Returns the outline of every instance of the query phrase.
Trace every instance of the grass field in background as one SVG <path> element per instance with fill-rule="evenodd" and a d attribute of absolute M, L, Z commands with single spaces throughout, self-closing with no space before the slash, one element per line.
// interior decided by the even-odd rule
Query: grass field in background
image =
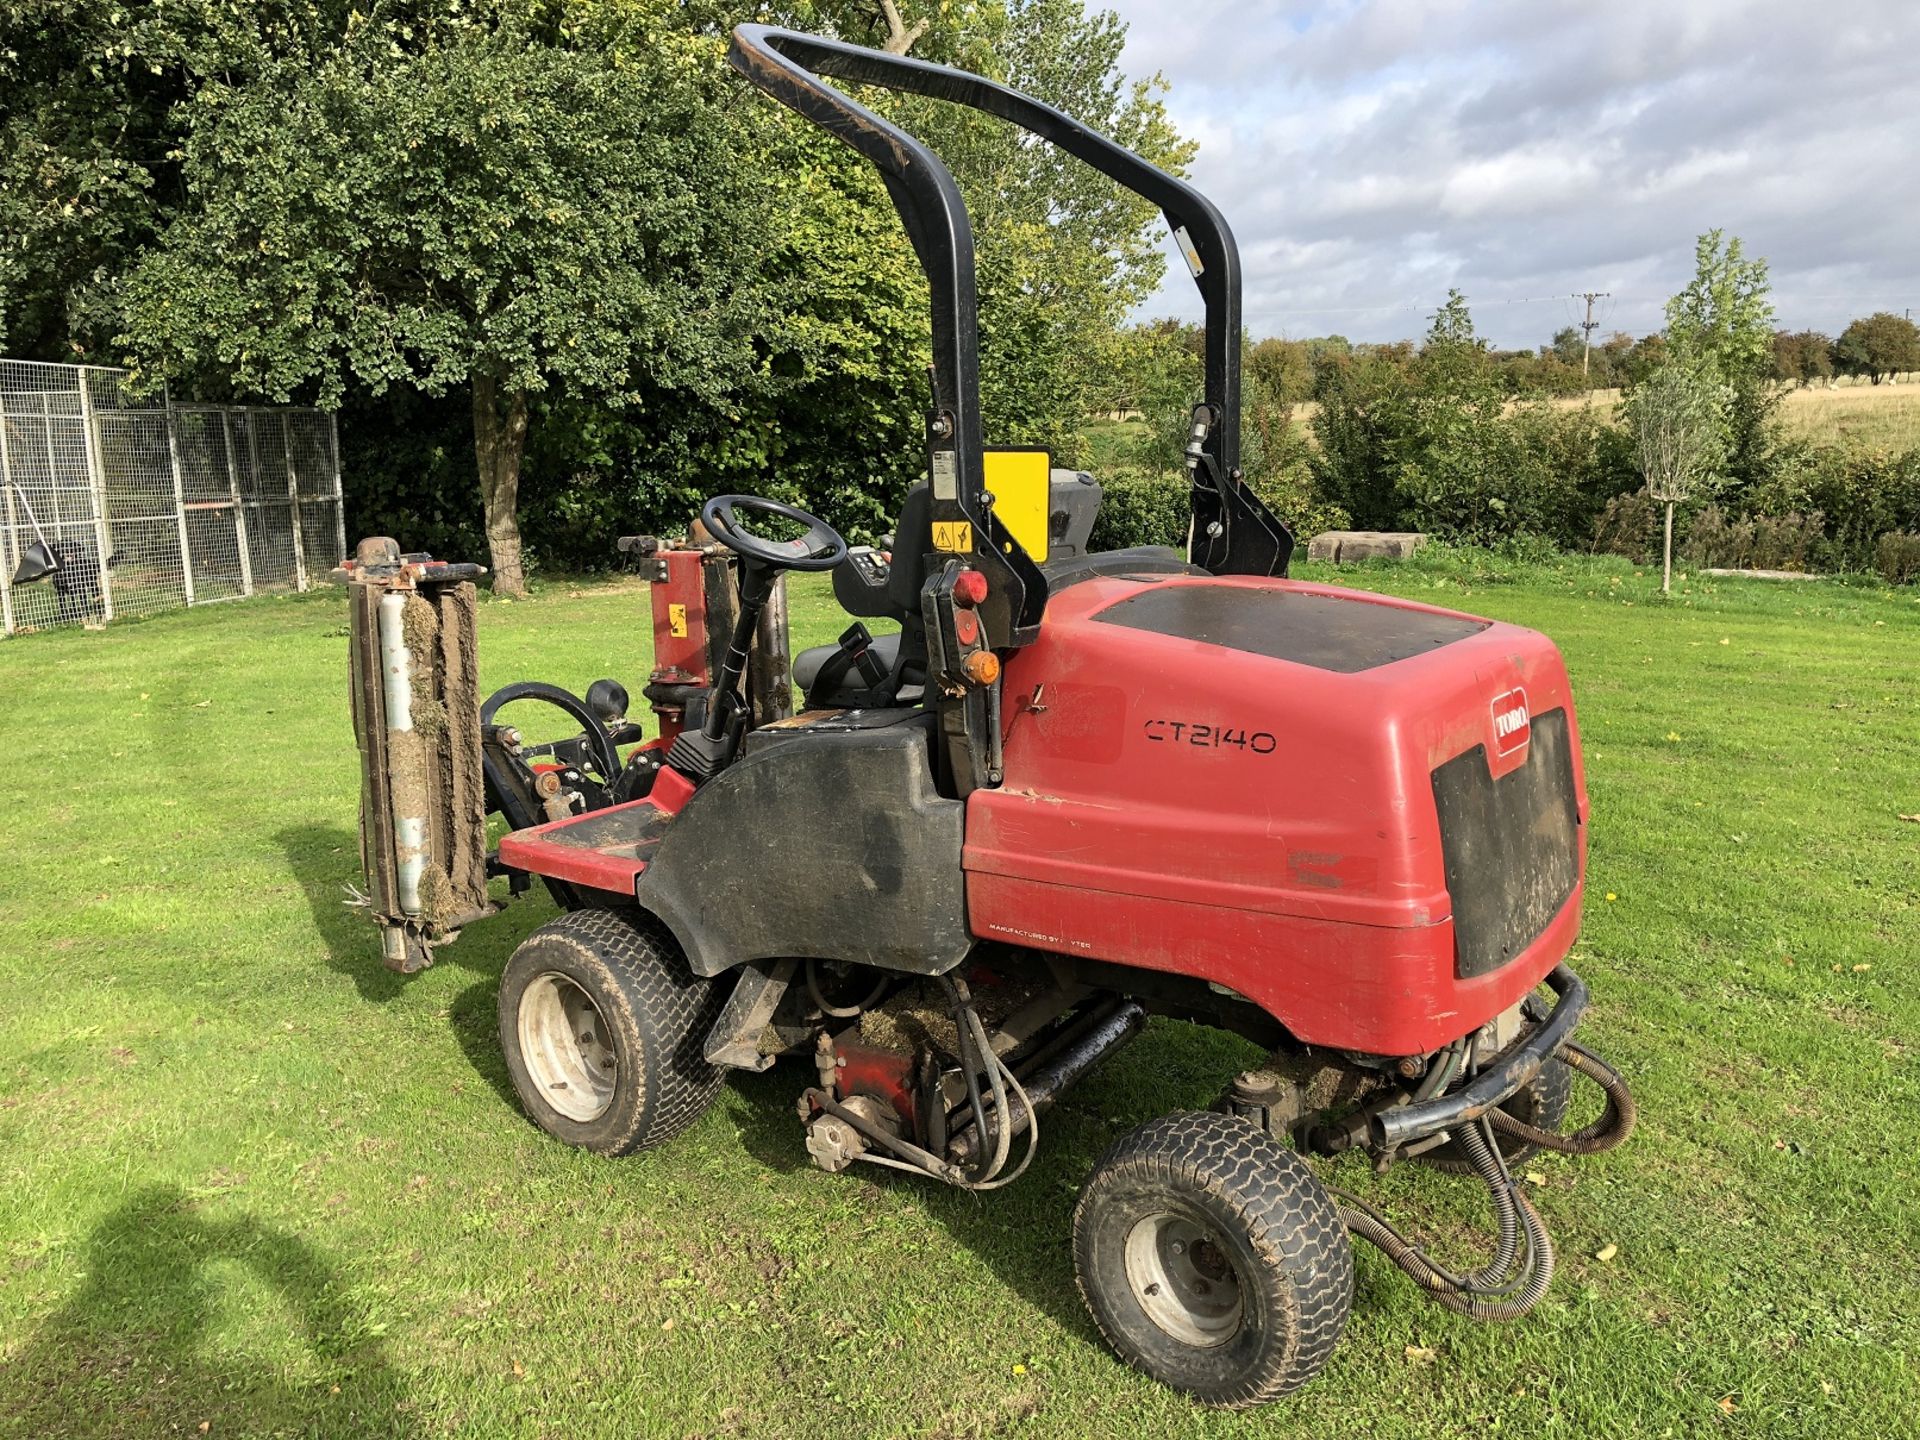
<path fill-rule="evenodd" d="M 1902 451 L 1920 446 L 1920 383 L 1882 384 L 1848 381 L 1831 388 L 1824 386 L 1790 389 L 1782 395 L 1779 415 L 1788 433 L 1820 443 L 1855 442 L 1892 451 Z M 1612 389 L 1559 399 L 1554 403 L 1569 408 L 1591 403 L 1611 412 L 1621 393 Z"/>
<path fill-rule="evenodd" d="M 1066 1097 L 1033 1171 L 1007 1191 L 980 1198 L 874 1172 L 827 1176 L 808 1165 L 792 1107 L 805 1068 L 736 1080 L 688 1136 L 656 1154 L 613 1162 L 569 1150 L 525 1121 L 509 1090 L 494 1034 L 496 976 L 516 941 L 553 912 L 539 899 L 472 930 L 429 972 L 404 980 L 379 968 L 372 929 L 338 903 L 357 870 L 343 600 L 338 593 L 210 607 L 94 633 L 56 633 L 0 643 L 0 710 L 8 743 L 0 840 L 0 1436 L 566 1436 L 1813 1437 L 1906 1435 L 1920 1411 L 1920 1057 L 1920 823 L 1920 598 L 1910 591 L 1689 580 L 1662 604 L 1654 576 L 1608 560 L 1529 566 L 1439 554 L 1338 578 L 1540 627 L 1565 649 L 1579 696 L 1593 809 L 1589 908 L 1576 959 L 1596 998 L 1584 1036 L 1633 1079 L 1643 1119 L 1627 1149 L 1529 1166 L 1563 1264 L 1548 1302 L 1520 1324 L 1483 1328 L 1440 1311 L 1364 1247 L 1352 1319 L 1330 1369 L 1297 1397 L 1246 1416 L 1209 1414 L 1126 1370 L 1101 1346 L 1075 1294 L 1066 1237 L 1075 1191 L 1095 1155 L 1122 1130 L 1176 1107 L 1205 1105 L 1247 1054 L 1240 1042 L 1163 1021 Z M 608 673 L 638 692 L 649 666 L 644 587 L 547 585 L 531 602 L 482 604 L 479 641 L 486 684 L 536 676 L 577 689 Z M 1485 1205 L 1464 1182 L 1406 1166 L 1377 1181 L 1348 1163 L 1337 1174 L 1464 1263 Z M 796 596 L 796 645 L 826 640 L 842 626 L 817 585 Z"/>
<path fill-rule="evenodd" d="M 1819 387 L 1786 391 L 1782 399 L 1780 414 L 1788 433 L 1822 443 L 1852 441 L 1893 452 L 1920 447 L 1920 383 L 1870 385 L 1863 382 L 1845 382 L 1834 388 Z M 1143 420 L 1094 420 L 1082 428 L 1088 445 L 1087 467 L 1097 475 L 1130 463 L 1149 431 Z M 1563 409 L 1591 405 L 1612 416 L 1621 394 L 1618 390 L 1604 389 L 1585 395 L 1562 397 L 1552 402 Z M 1305 427 L 1317 408 L 1309 402 L 1294 406 L 1294 419 Z"/>

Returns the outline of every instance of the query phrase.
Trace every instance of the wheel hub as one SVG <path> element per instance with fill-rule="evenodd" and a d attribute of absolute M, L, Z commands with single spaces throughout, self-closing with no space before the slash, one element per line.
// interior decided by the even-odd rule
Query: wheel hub
<path fill-rule="evenodd" d="M 1240 1329 L 1244 1319 L 1241 1280 L 1228 1252 L 1205 1224 L 1178 1212 L 1161 1212 L 1141 1218 L 1131 1227 L 1125 1242 L 1125 1270 L 1134 1297 L 1147 1317 L 1173 1338 L 1198 1348 L 1226 1344 Z"/>
<path fill-rule="evenodd" d="M 522 994 L 518 1014 L 520 1052 L 540 1096 L 565 1118 L 582 1123 L 597 1119 L 611 1104 L 619 1065 L 603 1018 L 589 995 L 571 979 L 554 971 L 537 976 Z"/>

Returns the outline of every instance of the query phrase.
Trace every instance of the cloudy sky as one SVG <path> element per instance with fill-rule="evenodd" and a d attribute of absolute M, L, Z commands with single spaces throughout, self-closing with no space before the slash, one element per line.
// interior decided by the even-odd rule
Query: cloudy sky
<path fill-rule="evenodd" d="M 1663 300 L 1689 276 L 1695 235 L 1722 226 L 1770 261 L 1781 323 L 1837 331 L 1851 315 L 1920 307 L 1920 0 L 1605 0 L 1098 0 L 1129 22 L 1128 73 L 1164 73 L 1175 122 L 1201 146 L 1193 178 L 1225 212 L 1238 237 L 1247 281 L 1246 318 L 1252 333 L 1388 339 L 1418 334 L 1450 284 L 1467 293 L 1481 331 L 1500 345 L 1534 345 L 1579 315 L 1572 291 L 1612 291 L 1596 310 L 1606 329 L 1657 329 Z M 1198 316 L 1196 293 L 1176 256 L 1161 294 L 1142 313 Z"/>

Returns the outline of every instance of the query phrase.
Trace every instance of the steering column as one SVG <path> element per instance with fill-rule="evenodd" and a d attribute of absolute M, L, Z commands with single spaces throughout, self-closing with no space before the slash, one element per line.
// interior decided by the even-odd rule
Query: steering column
<path fill-rule="evenodd" d="M 668 751 L 667 764 L 698 785 L 732 762 L 744 724 L 745 710 L 740 693 L 758 620 L 778 575 L 783 571 L 818 572 L 832 569 L 846 557 L 848 544 L 828 523 L 796 507 L 762 497 L 725 494 L 709 500 L 702 510 L 702 523 L 715 540 L 740 555 L 739 610 L 725 657 L 708 702 L 706 717 L 699 731 L 682 731 Z M 748 530 L 740 521 L 739 511 L 777 516 L 805 529 L 797 539 L 776 541 Z"/>

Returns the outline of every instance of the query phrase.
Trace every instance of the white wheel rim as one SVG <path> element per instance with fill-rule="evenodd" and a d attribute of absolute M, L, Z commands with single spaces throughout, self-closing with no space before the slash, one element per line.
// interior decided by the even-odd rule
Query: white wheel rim
<path fill-rule="evenodd" d="M 548 971 L 536 977 L 523 992 L 518 1005 L 517 1024 L 520 1053 L 537 1095 L 568 1120 L 585 1123 L 599 1118 L 611 1106 L 619 1063 L 603 1018 L 588 993 L 567 976 Z"/>
<path fill-rule="evenodd" d="M 1227 1343 L 1242 1328 L 1244 1310 L 1241 1279 L 1227 1249 L 1213 1229 L 1179 1212 L 1163 1212 L 1143 1217 L 1129 1230 L 1125 1244 L 1125 1273 L 1134 1298 L 1148 1318 L 1173 1338 L 1194 1347 L 1207 1348 Z"/>

